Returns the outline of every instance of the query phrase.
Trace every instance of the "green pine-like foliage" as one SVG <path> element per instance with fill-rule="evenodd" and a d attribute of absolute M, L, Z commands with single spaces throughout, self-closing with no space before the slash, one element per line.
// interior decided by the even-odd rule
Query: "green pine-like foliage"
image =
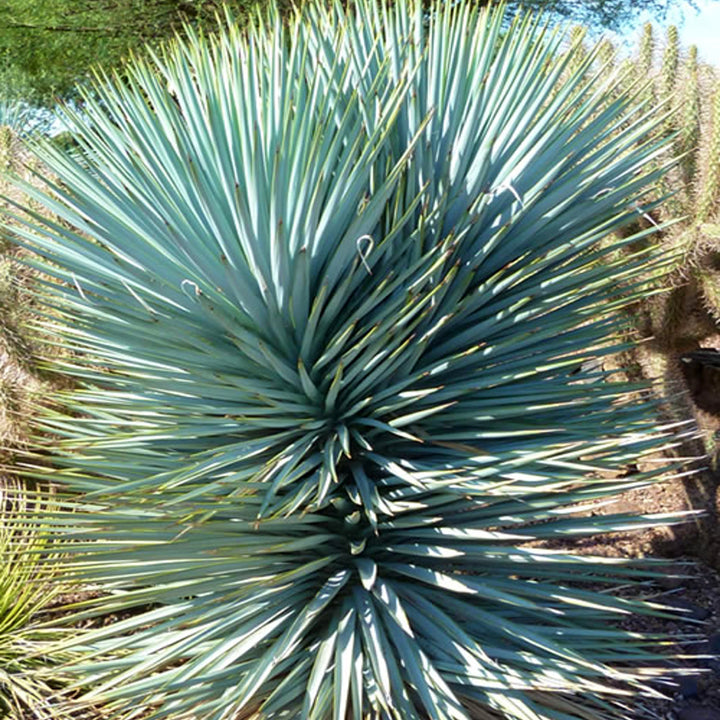
<path fill-rule="evenodd" d="M 69 351 L 52 362 L 75 383 L 38 422 L 46 449 L 23 465 L 26 475 L 61 484 L 67 509 L 42 515 L 64 556 L 64 576 L 92 587 L 93 597 L 71 608 L 68 624 L 107 616 L 62 645 L 84 655 L 70 666 L 82 703 L 102 703 L 110 717 L 228 720 L 239 718 L 501 718 L 554 720 L 627 717 L 627 704 L 658 691 L 648 681 L 667 672 L 656 654 L 658 640 L 622 629 L 617 621 L 629 613 L 663 613 L 663 606 L 614 592 L 654 576 L 652 563 L 573 554 L 566 544 L 573 538 L 670 522 L 673 518 L 589 513 L 595 502 L 654 481 L 663 468 L 621 480 L 612 471 L 672 443 L 672 428 L 658 428 L 652 404 L 632 401 L 638 389 L 583 367 L 584 361 L 616 350 L 616 310 L 635 300 L 653 259 L 619 252 L 634 240 L 605 240 L 635 217 L 661 172 L 652 164 L 669 140 L 655 137 L 663 119 L 642 113 L 609 73 L 594 74 L 595 53 L 563 52 L 563 38 L 527 14 L 504 26 L 502 9 L 479 11 L 468 3 L 435 5 L 358 1 L 352 10 L 311 5 L 285 25 L 274 13 L 244 31 L 231 27 L 214 38 L 195 37 L 98 85 L 71 119 L 79 148 L 70 156 L 48 144 L 37 149 L 52 178 L 44 192 L 26 188 L 58 221 L 39 215 L 16 234 L 34 250 L 50 327 Z"/>

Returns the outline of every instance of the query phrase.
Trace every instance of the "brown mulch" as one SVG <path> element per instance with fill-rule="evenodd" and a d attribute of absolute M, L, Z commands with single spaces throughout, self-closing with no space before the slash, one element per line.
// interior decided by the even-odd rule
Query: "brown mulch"
<path fill-rule="evenodd" d="M 633 703 L 633 713 L 627 720 L 720 720 L 720 578 L 717 547 L 720 531 L 713 512 L 675 527 L 656 527 L 636 533 L 617 533 L 587 538 L 571 545 L 576 552 L 610 557 L 657 558 L 668 561 L 659 568 L 666 576 L 641 589 L 630 590 L 626 593 L 679 609 L 687 619 L 631 615 L 621 623 L 621 627 L 634 632 L 652 634 L 659 633 L 678 638 L 678 643 L 667 648 L 669 673 L 685 672 L 672 682 L 658 683 L 654 686 L 666 696 L 666 700 L 639 698 Z M 602 513 L 625 512 L 666 512 L 698 508 L 697 484 L 717 485 L 714 476 L 704 472 L 699 478 L 669 481 L 643 490 L 631 491 L 619 497 L 618 501 L 602 509 Z M 709 655 L 699 660 L 676 660 L 670 655 Z"/>

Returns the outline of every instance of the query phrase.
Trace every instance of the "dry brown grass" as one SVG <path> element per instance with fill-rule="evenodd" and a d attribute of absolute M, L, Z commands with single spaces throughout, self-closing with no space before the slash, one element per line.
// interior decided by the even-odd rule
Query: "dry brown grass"
<path fill-rule="evenodd" d="M 29 253 L 12 243 L 12 227 L 15 222 L 8 213 L 15 212 L 12 202 L 31 207 L 32 202 L 16 185 L 12 178 L 17 177 L 36 184 L 33 173 L 39 167 L 37 162 L 22 142 L 8 127 L 0 126 L 0 211 L 4 227 L 0 239 L 0 469 L 0 483 L 3 476 L 12 475 L 16 457 L 31 444 L 32 419 L 38 408 L 59 383 L 40 368 L 40 359 L 51 350 L 37 330 L 37 311 L 32 291 L 36 275 L 24 262 Z"/>

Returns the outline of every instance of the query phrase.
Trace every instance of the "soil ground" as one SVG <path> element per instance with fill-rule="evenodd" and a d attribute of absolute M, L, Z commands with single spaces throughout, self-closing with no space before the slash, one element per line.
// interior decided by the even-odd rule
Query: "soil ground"
<path fill-rule="evenodd" d="M 688 464 L 696 470 L 692 475 L 664 481 L 645 489 L 631 491 L 619 496 L 616 501 L 602 508 L 599 512 L 656 513 L 686 511 L 697 512 L 687 522 L 671 527 L 655 527 L 641 532 L 608 534 L 573 543 L 573 549 L 580 553 L 619 557 L 648 557 L 666 560 L 663 570 L 668 575 L 642 590 L 643 597 L 681 609 L 690 622 L 632 615 L 622 626 L 643 633 L 661 633 L 678 637 L 678 644 L 667 652 L 720 655 L 720 530 L 718 504 L 719 473 L 714 442 L 720 433 L 720 367 L 696 366 L 676 358 L 676 365 L 666 364 L 663 392 L 672 391 L 674 400 L 666 409 L 668 419 L 693 417 L 699 433 L 676 450 L 676 455 L 696 458 Z M 666 701 L 637 698 L 631 720 L 720 720 L 720 659 L 709 657 L 698 662 L 668 660 L 669 669 L 685 668 L 688 673 L 677 682 L 658 687 L 667 697 Z M 647 468 L 633 466 L 624 471 L 630 474 Z M 693 641 L 685 639 L 689 632 L 697 635 Z"/>

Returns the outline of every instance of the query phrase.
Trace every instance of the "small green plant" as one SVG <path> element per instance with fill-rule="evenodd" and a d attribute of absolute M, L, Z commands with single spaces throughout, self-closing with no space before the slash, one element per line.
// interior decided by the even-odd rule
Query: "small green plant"
<path fill-rule="evenodd" d="M 58 567 L 53 561 L 52 547 L 39 531 L 35 522 L 22 520 L 39 511 L 50 512 L 50 502 L 37 494 L 31 503 L 20 485 L 6 481 L 0 487 L 0 627 L 0 716 L 18 720 L 55 720 L 72 716 L 59 698 L 59 692 L 70 678 L 59 666 L 72 658 L 72 653 L 54 648 L 69 632 L 46 623 L 48 610 L 56 601 L 65 586 L 58 575 Z"/>
<path fill-rule="evenodd" d="M 142 708 L 148 718 L 227 720 L 238 718 L 509 718 L 625 718 L 624 701 L 656 693 L 647 679 L 668 673 L 654 652 L 658 640 L 624 630 L 613 622 L 629 613 L 664 613 L 662 605 L 619 596 L 614 588 L 653 578 L 653 563 L 575 555 L 548 542 L 675 521 L 668 517 L 582 513 L 620 490 L 647 486 L 661 470 L 618 481 L 606 472 L 673 443 L 671 429 L 657 427 L 652 405 L 629 400 L 636 388 L 581 368 L 585 360 L 614 351 L 617 309 L 634 300 L 651 257 L 616 255 L 637 238 L 601 242 L 636 217 L 659 173 L 649 165 L 660 149 L 653 135 L 662 119 L 641 115 L 613 77 L 601 82 L 589 72 L 596 55 L 579 47 L 560 55 L 563 37 L 543 31 L 543 20 L 518 15 L 507 32 L 501 9 L 479 11 L 469 3 L 359 2 L 347 9 L 312 4 L 286 24 L 274 14 L 243 32 L 232 26 L 213 39 L 194 38 L 96 88 L 72 119 L 80 152 L 69 156 L 48 142 L 37 150 L 57 182 L 27 192 L 61 218 L 56 223 L 38 215 L 19 233 L 45 275 L 44 301 L 54 315 L 53 329 L 76 354 L 53 364 L 79 384 L 38 420 L 53 458 L 25 464 L 26 473 L 62 483 L 76 509 L 46 515 L 67 560 L 67 575 L 100 591 L 84 612 L 110 618 L 63 645 L 84 654 L 71 668 L 86 704 L 100 700 L 111 715 Z"/>

